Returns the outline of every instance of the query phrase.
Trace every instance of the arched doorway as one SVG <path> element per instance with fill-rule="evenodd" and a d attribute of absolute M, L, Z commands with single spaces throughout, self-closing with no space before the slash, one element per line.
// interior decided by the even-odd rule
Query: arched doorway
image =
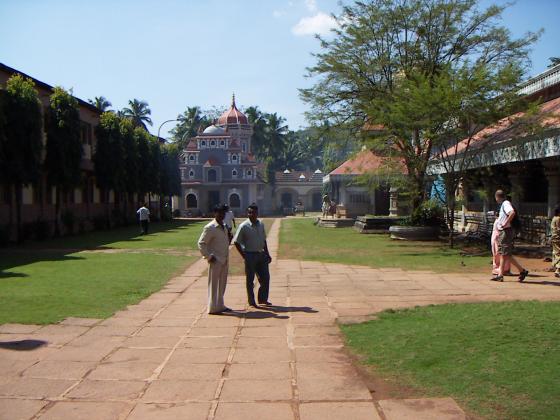
<path fill-rule="evenodd" d="M 236 193 L 232 193 L 229 198 L 229 206 L 232 208 L 240 208 L 241 206 L 240 198 L 238 194 Z"/>
<path fill-rule="evenodd" d="M 216 182 L 217 180 L 217 173 L 215 169 L 209 169 L 207 173 L 207 176 L 208 182 Z"/>
<path fill-rule="evenodd" d="M 282 208 L 292 208 L 293 206 L 293 199 L 292 194 L 288 192 L 284 192 L 281 196 L 281 202 Z"/>
<path fill-rule="evenodd" d="M 196 195 L 192 193 L 188 193 L 186 197 L 186 205 L 187 209 L 193 209 L 198 208 L 198 202 Z"/>

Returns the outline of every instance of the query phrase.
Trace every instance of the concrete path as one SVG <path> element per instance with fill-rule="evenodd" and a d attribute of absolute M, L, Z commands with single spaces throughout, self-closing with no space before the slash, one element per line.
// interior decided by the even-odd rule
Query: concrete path
<path fill-rule="evenodd" d="M 276 306 L 267 310 L 246 311 L 243 277 L 235 276 L 229 280 L 225 303 L 239 311 L 226 316 L 208 316 L 205 312 L 206 290 L 205 261 L 200 260 L 169 282 L 163 290 L 106 320 L 68 318 L 56 326 L 0 325 L 0 419 L 156 419 L 281 420 L 342 419 L 346 420 L 461 419 L 466 416 L 451 398 L 375 401 L 342 348 L 341 336 L 335 322 L 361 321 L 379 310 L 434 303 L 526 299 L 560 299 L 560 288 L 543 284 L 493 283 L 479 274 L 440 275 L 426 272 L 371 268 L 276 259 L 279 224 L 277 219 L 269 235 L 270 248 L 273 253 L 271 299 Z"/>

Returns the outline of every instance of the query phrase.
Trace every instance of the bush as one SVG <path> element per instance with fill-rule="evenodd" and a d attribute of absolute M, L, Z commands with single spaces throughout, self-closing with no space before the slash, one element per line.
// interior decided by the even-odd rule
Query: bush
<path fill-rule="evenodd" d="M 173 217 L 177 218 L 181 216 L 181 211 L 180 209 L 176 209 L 174 210 L 173 211 Z"/>
<path fill-rule="evenodd" d="M 74 227 L 76 220 L 74 213 L 70 210 L 64 210 L 61 215 L 61 220 L 64 226 L 67 233 L 72 234 L 74 231 Z"/>
<path fill-rule="evenodd" d="M 412 214 L 404 219 L 400 224 L 404 226 L 429 226 L 440 227 L 445 225 L 444 210 L 438 202 L 434 200 L 430 200 L 422 203 L 418 208 L 414 210 Z"/>

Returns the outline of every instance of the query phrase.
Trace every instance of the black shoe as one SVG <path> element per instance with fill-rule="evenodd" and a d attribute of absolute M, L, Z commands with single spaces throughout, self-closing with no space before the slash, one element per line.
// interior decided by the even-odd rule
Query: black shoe
<path fill-rule="evenodd" d="M 233 310 L 231 308 L 225 307 L 222 312 L 232 312 Z"/>
<path fill-rule="evenodd" d="M 259 305 L 269 306 L 273 306 L 273 304 L 267 301 L 265 302 L 259 302 Z"/>
<path fill-rule="evenodd" d="M 528 270 L 525 269 L 521 271 L 518 278 L 519 282 L 523 282 L 528 274 L 529 273 Z"/>
<path fill-rule="evenodd" d="M 494 277 L 490 280 L 493 281 L 502 282 L 504 281 L 503 276 L 498 275 Z"/>
<path fill-rule="evenodd" d="M 258 305 L 254 302 L 250 302 L 247 304 L 251 307 L 258 308 Z"/>

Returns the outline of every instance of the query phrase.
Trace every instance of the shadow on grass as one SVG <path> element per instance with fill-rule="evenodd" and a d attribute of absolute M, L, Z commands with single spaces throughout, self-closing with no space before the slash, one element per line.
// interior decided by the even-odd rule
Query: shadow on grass
<path fill-rule="evenodd" d="M 0 342 L 0 348 L 4 349 L 20 351 L 29 351 L 34 350 L 43 346 L 47 344 L 47 342 L 42 340 L 21 340 L 17 341 L 12 341 Z"/>
<path fill-rule="evenodd" d="M 106 244 L 117 242 L 143 242 L 138 226 L 134 225 L 115 229 L 91 232 L 72 236 L 56 238 L 44 241 L 36 241 L 10 247 L 0 248 L 0 278 L 8 278 L 25 277 L 25 274 L 6 271 L 11 268 L 40 261 L 59 261 L 80 259 L 84 258 L 67 255 L 85 250 L 109 250 L 114 248 Z M 170 222 L 153 223 L 150 227 L 150 234 L 166 232 L 176 232 L 180 229 L 197 222 L 193 220 L 175 220 Z"/>

